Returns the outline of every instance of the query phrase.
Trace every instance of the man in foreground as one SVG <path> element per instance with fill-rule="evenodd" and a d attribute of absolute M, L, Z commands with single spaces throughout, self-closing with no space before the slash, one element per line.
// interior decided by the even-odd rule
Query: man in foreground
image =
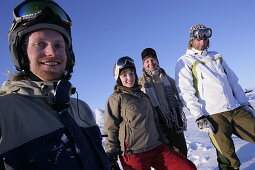
<path fill-rule="evenodd" d="M 100 131 L 94 119 L 92 111 L 86 103 L 78 99 L 70 98 L 70 95 L 76 92 L 69 81 L 75 63 L 75 59 L 72 48 L 71 31 L 71 20 L 64 10 L 52 0 L 27 0 L 18 5 L 14 10 L 14 20 L 8 34 L 10 51 L 16 68 L 18 72 L 12 75 L 10 79 L 6 81 L 0 91 L 0 130 L 1 128 L 0 153 L 1 158 L 0 165 L 0 169 L 39 170 L 53 169 L 58 170 L 109 169 L 108 160 L 102 146 L 102 140 Z"/>

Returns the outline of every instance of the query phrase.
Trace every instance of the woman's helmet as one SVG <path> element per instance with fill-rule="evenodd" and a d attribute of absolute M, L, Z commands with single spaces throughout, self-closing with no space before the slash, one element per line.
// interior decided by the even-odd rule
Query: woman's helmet
<path fill-rule="evenodd" d="M 120 58 L 119 58 L 117 62 L 114 64 L 113 71 L 114 78 L 117 83 L 120 83 L 120 79 L 119 78 L 121 71 L 122 70 L 125 68 L 133 68 L 135 71 L 135 75 L 136 73 L 136 72 L 134 61 L 133 59 L 127 56 L 125 56 Z"/>
<path fill-rule="evenodd" d="M 66 12 L 56 3 L 52 0 L 26 0 L 20 4 L 14 9 L 13 13 L 14 19 L 8 34 L 9 47 L 16 70 L 26 72 L 24 73 L 29 73 L 29 63 L 28 58 L 24 50 L 24 40 L 27 34 L 36 30 L 43 29 L 51 29 L 56 31 L 62 34 L 65 40 L 67 46 L 66 48 L 67 52 L 68 60 L 66 68 L 67 74 L 65 75 L 69 78 L 71 73 L 73 72 L 73 67 L 75 63 L 75 58 L 72 47 L 71 29 L 71 25 L 72 21 Z"/>

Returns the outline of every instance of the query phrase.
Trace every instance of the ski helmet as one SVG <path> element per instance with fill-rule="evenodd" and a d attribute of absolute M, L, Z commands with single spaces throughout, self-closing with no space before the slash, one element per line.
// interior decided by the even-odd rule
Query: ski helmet
<path fill-rule="evenodd" d="M 114 78 L 117 83 L 120 83 L 120 79 L 119 77 L 122 70 L 126 68 L 133 68 L 135 71 L 135 75 L 136 73 L 136 72 L 134 61 L 133 59 L 127 56 L 126 56 L 119 58 L 117 62 L 114 64 L 113 71 Z"/>
<path fill-rule="evenodd" d="M 66 50 L 68 58 L 67 66 L 66 67 L 67 74 L 68 79 L 73 71 L 73 67 L 75 63 L 75 58 L 72 47 L 71 29 L 71 25 L 72 21 L 68 15 L 57 3 L 52 0 L 25 0 L 16 7 L 13 12 L 14 19 L 8 34 L 9 47 L 15 67 L 17 71 L 22 71 L 26 73 L 30 72 L 29 69 L 29 62 L 25 52 L 24 51 L 24 40 L 27 34 L 40 29 L 51 29 L 61 33 L 65 40 L 66 46 L 67 44 Z"/>

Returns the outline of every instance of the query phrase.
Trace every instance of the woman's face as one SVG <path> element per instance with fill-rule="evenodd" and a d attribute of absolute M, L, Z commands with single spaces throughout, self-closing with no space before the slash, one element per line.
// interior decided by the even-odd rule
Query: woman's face
<path fill-rule="evenodd" d="M 123 86 L 130 88 L 134 86 L 135 82 L 135 73 L 129 68 L 125 68 L 127 69 L 124 69 L 121 71 L 120 78 L 121 81 Z"/>
<path fill-rule="evenodd" d="M 157 70 L 159 65 L 158 64 L 157 60 L 155 58 L 151 57 L 150 57 L 146 59 L 143 64 L 143 68 L 149 70 L 149 71 L 153 71 Z"/>

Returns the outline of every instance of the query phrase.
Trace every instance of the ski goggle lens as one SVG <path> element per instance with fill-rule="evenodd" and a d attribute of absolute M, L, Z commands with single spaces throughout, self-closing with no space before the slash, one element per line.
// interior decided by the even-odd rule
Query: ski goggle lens
<path fill-rule="evenodd" d="M 202 29 L 196 30 L 193 32 L 192 37 L 193 37 L 198 40 L 206 39 L 210 38 L 212 34 L 212 30 L 209 28 L 205 28 L 207 29 Z"/>
<path fill-rule="evenodd" d="M 48 1 L 38 1 L 36 2 L 30 2 L 23 4 L 22 4 L 14 9 L 14 17 L 17 22 L 28 21 L 36 19 L 37 16 L 41 14 L 43 10 L 47 8 L 60 17 L 61 19 L 62 20 L 68 24 L 71 25 L 71 21 L 69 17 L 64 11 L 62 8 Z"/>
<path fill-rule="evenodd" d="M 127 62 L 134 63 L 134 60 L 132 58 L 128 57 L 123 57 L 119 59 L 116 64 L 117 66 L 121 67 L 127 64 Z"/>

